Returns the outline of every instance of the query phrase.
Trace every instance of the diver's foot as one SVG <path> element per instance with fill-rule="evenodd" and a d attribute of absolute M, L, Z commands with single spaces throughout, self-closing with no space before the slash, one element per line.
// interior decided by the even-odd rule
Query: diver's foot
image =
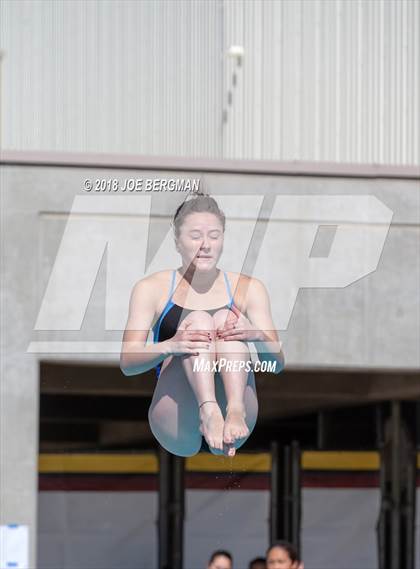
<path fill-rule="evenodd" d="M 227 412 L 225 420 L 223 438 L 224 444 L 231 445 L 237 440 L 249 436 L 249 430 L 245 421 L 246 414 L 244 405 L 241 403 L 237 403 L 233 404 L 228 404 L 226 410 Z"/>
<path fill-rule="evenodd" d="M 209 447 L 219 450 L 223 452 L 224 448 L 223 443 L 223 439 L 224 419 L 218 404 L 217 401 L 208 401 L 201 406 L 199 412 L 200 424 L 199 428 Z"/>

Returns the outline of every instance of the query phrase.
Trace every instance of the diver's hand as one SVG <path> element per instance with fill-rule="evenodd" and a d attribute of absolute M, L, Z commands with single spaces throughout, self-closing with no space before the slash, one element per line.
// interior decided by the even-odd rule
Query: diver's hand
<path fill-rule="evenodd" d="M 209 350 L 211 340 L 209 332 L 205 331 L 190 330 L 191 323 L 184 324 L 182 322 L 175 335 L 164 343 L 166 347 L 166 351 L 167 355 L 173 355 L 177 356 L 188 355 L 199 355 L 201 351 L 205 351 Z"/>
<path fill-rule="evenodd" d="M 251 323 L 239 310 L 236 306 L 232 305 L 231 310 L 235 317 L 228 317 L 227 320 L 222 328 L 217 329 L 216 336 L 216 340 L 233 341 L 238 341 L 251 342 L 264 340 L 264 335 L 262 331 L 255 328 Z"/>

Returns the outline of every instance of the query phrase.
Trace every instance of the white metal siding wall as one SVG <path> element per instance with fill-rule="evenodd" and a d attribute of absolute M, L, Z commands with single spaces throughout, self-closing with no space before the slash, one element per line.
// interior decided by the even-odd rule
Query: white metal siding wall
<path fill-rule="evenodd" d="M 2 133 L 3 149 L 107 152 L 221 158 L 296 160 L 416 165 L 419 153 L 420 0 L 213 0 L 71 1 L 4 1 L 0 3 L 0 44 L 4 52 L 2 80 Z M 242 45 L 246 51 L 241 65 L 222 53 L 232 45 Z"/>
<path fill-rule="evenodd" d="M 2 142 L 5 149 L 104 152 L 193 156 L 220 156 L 221 132 L 221 54 L 220 1 L 213 0 L 198 3 L 187 0 L 167 1 L 58 1 L 1 1 L 1 46 L 4 51 L 2 97 Z"/>
<path fill-rule="evenodd" d="M 225 157 L 233 158 L 399 164 L 416 164 L 419 160 L 419 60 L 420 2 L 414 0 L 225 0 L 224 46 L 242 44 L 245 51 L 242 67 L 233 60 L 228 60 L 225 72 L 225 92 L 232 91 L 232 104 L 225 103 L 228 112 L 224 139 Z M 232 77 L 235 70 L 238 77 L 237 86 L 232 88 Z"/>

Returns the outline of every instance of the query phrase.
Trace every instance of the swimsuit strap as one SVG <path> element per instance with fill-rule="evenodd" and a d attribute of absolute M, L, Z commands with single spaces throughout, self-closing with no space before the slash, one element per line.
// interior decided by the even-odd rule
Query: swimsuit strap
<path fill-rule="evenodd" d="M 229 281 L 227 275 L 225 271 L 223 271 L 224 276 L 227 290 L 229 297 L 230 301 L 229 302 L 229 308 L 231 308 L 233 303 L 233 298 Z"/>
<path fill-rule="evenodd" d="M 168 301 L 169 303 L 172 299 L 172 296 L 174 292 L 176 276 L 176 270 L 174 270 L 172 276 L 170 291 L 168 299 L 167 303 Z"/>

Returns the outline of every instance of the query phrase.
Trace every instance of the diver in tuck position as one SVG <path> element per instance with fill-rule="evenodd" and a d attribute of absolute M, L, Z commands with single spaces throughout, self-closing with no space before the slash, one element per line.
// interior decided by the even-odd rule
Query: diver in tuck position
<path fill-rule="evenodd" d="M 272 319 L 269 299 L 265 286 L 257 279 L 241 274 L 223 271 L 216 266 L 223 251 L 225 218 L 216 201 L 208 195 L 199 194 L 177 208 L 173 221 L 176 248 L 181 257 L 181 268 L 157 272 L 137 282 L 132 291 L 127 325 L 124 335 L 121 356 L 121 369 L 125 375 L 140 374 L 156 366 L 158 378 L 149 411 L 150 427 L 155 437 L 166 450 L 178 456 L 192 456 L 199 452 L 204 437 L 212 453 L 233 456 L 238 448 L 243 445 L 255 426 L 258 410 L 254 372 L 247 343 L 254 342 L 259 355 L 260 365 L 269 364 L 273 373 L 279 373 L 284 367 L 284 356 Z M 146 342 L 151 326 L 153 331 L 153 343 Z"/>

